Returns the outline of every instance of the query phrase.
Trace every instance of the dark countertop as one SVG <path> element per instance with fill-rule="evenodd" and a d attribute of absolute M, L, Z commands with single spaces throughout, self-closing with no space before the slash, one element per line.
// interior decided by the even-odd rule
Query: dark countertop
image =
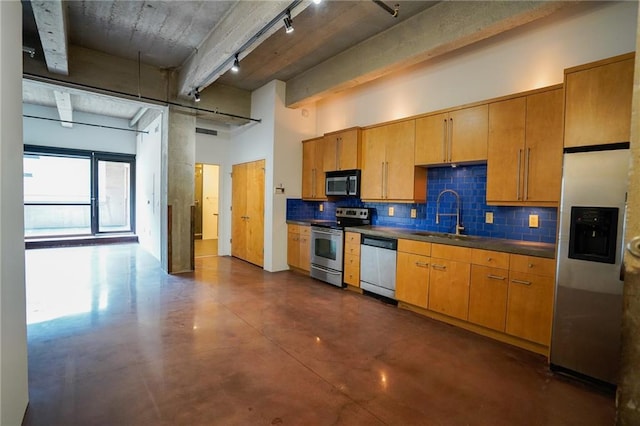
<path fill-rule="evenodd" d="M 465 235 L 457 236 L 450 234 L 391 227 L 371 226 L 360 226 L 358 227 L 347 227 L 344 231 L 360 233 L 366 235 L 377 236 L 382 237 L 408 239 L 427 242 L 482 249 L 518 254 L 554 259 L 555 257 L 555 244 L 514 240 L 500 239 Z M 287 220 L 287 224 L 310 225 L 311 221 L 297 220 Z"/>

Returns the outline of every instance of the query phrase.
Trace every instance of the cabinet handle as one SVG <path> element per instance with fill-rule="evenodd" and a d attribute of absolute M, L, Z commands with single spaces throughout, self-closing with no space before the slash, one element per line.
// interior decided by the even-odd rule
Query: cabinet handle
<path fill-rule="evenodd" d="M 449 134 L 449 138 L 448 157 L 448 161 L 451 162 L 452 160 L 452 148 L 453 128 L 453 118 L 450 118 Z"/>
<path fill-rule="evenodd" d="M 491 262 L 492 260 L 491 256 L 490 258 L 489 256 L 487 259 L 488 262 Z"/>
<path fill-rule="evenodd" d="M 520 189 L 520 181 L 521 165 L 522 149 L 518 149 L 517 168 L 517 175 L 518 177 L 516 183 L 517 181 L 517 200 L 521 200 Z"/>
<path fill-rule="evenodd" d="M 312 198 L 315 197 L 316 178 L 316 170 L 314 167 L 312 170 L 312 189 L 311 196 Z"/>
<path fill-rule="evenodd" d="M 490 274 L 486 276 L 488 277 L 486 278 L 497 280 L 505 280 L 505 277 L 501 276 L 493 275 L 494 274 Z"/>
<path fill-rule="evenodd" d="M 524 200 L 528 200 L 528 188 L 529 170 L 530 154 L 531 148 L 527 148 L 525 156 L 525 161 L 524 182 Z"/>
<path fill-rule="evenodd" d="M 341 170 L 340 161 L 340 157 L 339 152 L 340 154 L 340 148 L 341 138 L 337 138 L 336 143 L 336 156 L 335 154 L 337 170 Z"/>
<path fill-rule="evenodd" d="M 528 268 L 533 268 L 534 266 L 534 264 L 530 263 L 528 264 Z"/>
<path fill-rule="evenodd" d="M 434 269 L 441 270 L 446 270 L 446 265 L 432 264 L 432 266 Z"/>
<path fill-rule="evenodd" d="M 384 162 L 382 162 L 381 165 L 381 198 L 384 198 L 384 191 L 385 175 L 384 177 L 385 171 L 384 166 Z"/>
<path fill-rule="evenodd" d="M 415 262 L 415 265 L 419 267 L 428 268 L 429 264 L 424 262 Z"/>
<path fill-rule="evenodd" d="M 514 283 L 529 286 L 532 284 L 530 281 L 526 281 L 514 279 L 510 280 Z"/>
<path fill-rule="evenodd" d="M 388 198 L 388 180 L 389 172 L 388 174 L 389 163 L 387 162 L 385 162 L 385 193 L 384 195 L 385 199 Z"/>
<path fill-rule="evenodd" d="M 448 128 L 447 123 L 448 125 L 448 120 L 445 118 L 443 121 L 443 136 L 442 140 L 443 158 L 443 162 L 446 162 L 447 150 L 446 145 L 447 147 L 448 132 Z"/>

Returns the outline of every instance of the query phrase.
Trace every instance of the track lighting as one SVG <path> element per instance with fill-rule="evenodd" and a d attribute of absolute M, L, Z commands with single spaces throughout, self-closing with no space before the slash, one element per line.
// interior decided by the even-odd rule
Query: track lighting
<path fill-rule="evenodd" d="M 289 9 L 287 9 L 286 14 L 285 18 L 284 16 L 284 21 L 285 29 L 286 33 L 290 33 L 294 31 L 294 28 L 292 22 L 291 14 Z"/>
<path fill-rule="evenodd" d="M 232 68 L 231 66 L 231 71 L 235 73 L 237 73 L 238 72 L 240 68 L 239 64 L 238 53 L 237 55 L 236 53 L 235 58 Z"/>
<path fill-rule="evenodd" d="M 319 4 L 323 1 L 321 0 L 313 0 L 313 3 L 317 5 L 318 4 Z"/>
<path fill-rule="evenodd" d="M 194 94 L 194 101 L 196 102 L 200 102 L 201 99 L 200 96 L 199 90 L 196 88 L 194 91 L 193 96 Z"/>

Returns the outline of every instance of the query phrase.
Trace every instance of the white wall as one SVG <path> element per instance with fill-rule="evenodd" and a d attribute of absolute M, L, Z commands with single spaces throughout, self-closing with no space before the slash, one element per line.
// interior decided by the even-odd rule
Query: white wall
<path fill-rule="evenodd" d="M 162 131 L 162 114 L 159 114 L 152 122 L 143 129 L 146 133 L 139 133 L 137 137 L 136 155 L 136 233 L 139 239 L 139 243 L 161 262 L 162 209 L 164 208 L 161 203 L 161 173 Z"/>
<path fill-rule="evenodd" d="M 556 84 L 563 82 L 563 69 L 636 50 L 634 49 L 638 2 L 588 2 L 573 9 L 551 16 L 437 59 L 414 67 L 402 73 L 384 78 L 321 101 L 317 105 L 318 124 L 317 134 L 355 126 L 363 126 L 382 122 Z"/>
<path fill-rule="evenodd" d="M 29 118 L 23 118 L 24 133 L 23 138 L 24 144 L 68 148 L 131 154 L 136 154 L 136 132 L 126 131 L 74 124 L 72 128 L 62 127 L 59 122 Z M 74 111 L 74 121 L 128 129 L 128 120 Z M 23 103 L 23 114 L 32 116 L 59 119 L 56 108 Z"/>
<path fill-rule="evenodd" d="M 27 359 L 24 238 L 23 231 L 23 199 L 22 124 L 20 107 L 22 100 L 22 55 L 21 51 L 22 31 L 22 7 L 20 2 L 10 2 L 0 1 L 0 223 L 0 425 L 20 425 L 28 402 L 28 382 Z"/>

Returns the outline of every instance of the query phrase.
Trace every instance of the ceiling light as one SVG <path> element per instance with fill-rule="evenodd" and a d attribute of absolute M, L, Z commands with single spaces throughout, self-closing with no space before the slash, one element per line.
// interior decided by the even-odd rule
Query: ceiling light
<path fill-rule="evenodd" d="M 286 33 L 290 33 L 294 31 L 294 28 L 292 24 L 292 20 L 290 12 L 290 10 L 287 10 L 286 13 L 287 16 L 284 18 L 284 22 L 285 28 Z"/>
<path fill-rule="evenodd" d="M 201 99 L 200 96 L 199 90 L 196 88 L 194 91 L 194 101 L 196 102 L 200 102 Z"/>
<path fill-rule="evenodd" d="M 238 53 L 237 55 L 236 53 L 235 58 L 232 68 L 231 66 L 231 71 L 235 73 L 237 73 L 239 70 L 240 69 L 239 64 Z"/>
<path fill-rule="evenodd" d="M 313 3 L 317 5 L 318 4 L 320 4 L 322 0 L 313 0 Z"/>

